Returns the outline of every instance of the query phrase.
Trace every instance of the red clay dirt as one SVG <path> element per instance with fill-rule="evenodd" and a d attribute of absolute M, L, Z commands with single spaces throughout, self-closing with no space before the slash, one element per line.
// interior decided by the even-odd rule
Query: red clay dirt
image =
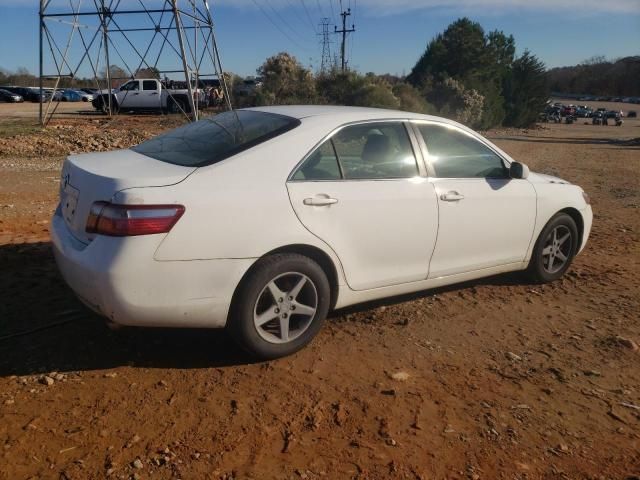
<path fill-rule="evenodd" d="M 125 147 L 172 125 L 170 120 L 151 117 L 124 117 L 110 123 L 103 120 L 56 120 L 52 129 L 0 137 L 0 480 L 31 479 L 406 479 L 628 479 L 640 477 L 640 322 L 640 144 L 640 123 L 632 120 L 620 128 L 579 125 L 551 125 L 532 129 L 489 132 L 499 146 L 537 171 L 555 174 L 581 185 L 592 197 L 595 219 L 590 243 L 563 279 L 547 286 L 529 284 L 518 275 L 507 275 L 336 312 L 310 347 L 287 359 L 253 364 L 221 331 L 129 330 L 113 333 L 80 305 L 58 275 L 49 244 L 48 221 L 55 207 L 61 162 L 66 152 Z"/>

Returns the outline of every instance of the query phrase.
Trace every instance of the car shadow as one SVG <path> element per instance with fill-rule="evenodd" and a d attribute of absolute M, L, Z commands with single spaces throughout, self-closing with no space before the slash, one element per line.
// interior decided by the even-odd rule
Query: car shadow
<path fill-rule="evenodd" d="M 83 306 L 64 282 L 57 270 L 49 242 L 0 245 L 0 367 L 0 376 L 37 374 L 55 371 L 59 372 L 107 369 L 125 365 L 149 368 L 206 368 L 253 363 L 252 358 L 239 349 L 222 330 L 164 329 L 127 328 L 119 331 L 109 330 L 101 318 Z"/>
<path fill-rule="evenodd" d="M 253 359 L 234 344 L 224 330 L 204 329 L 175 329 L 127 328 L 117 331 L 110 330 L 101 318 L 84 307 L 65 284 L 57 270 L 49 242 L 0 245 L 0 320 L 0 376 L 41 374 L 54 371 L 63 372 L 109 369 L 122 366 L 153 368 L 169 368 L 192 369 L 230 366 L 254 363 Z M 464 289 L 477 284 L 514 285 L 520 283 L 517 275 L 502 275 L 473 282 L 370 302 L 332 312 L 331 318 L 425 297 L 444 292 Z"/>

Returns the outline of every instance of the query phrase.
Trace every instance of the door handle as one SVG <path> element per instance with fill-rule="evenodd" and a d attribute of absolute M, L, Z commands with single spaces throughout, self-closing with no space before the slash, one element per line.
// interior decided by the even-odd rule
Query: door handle
<path fill-rule="evenodd" d="M 462 195 L 455 191 L 451 191 L 444 194 L 443 193 L 440 197 L 441 200 L 451 202 L 455 202 L 465 199 L 464 195 Z"/>
<path fill-rule="evenodd" d="M 338 199 L 333 198 L 329 197 L 316 197 L 312 198 L 307 198 L 303 200 L 303 204 L 309 206 L 327 206 L 338 203 Z"/>

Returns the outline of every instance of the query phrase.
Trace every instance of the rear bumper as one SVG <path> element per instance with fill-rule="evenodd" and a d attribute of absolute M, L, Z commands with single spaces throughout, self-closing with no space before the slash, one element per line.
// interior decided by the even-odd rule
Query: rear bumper
<path fill-rule="evenodd" d="M 54 254 L 60 271 L 65 281 L 82 301 L 95 311 L 117 324 L 135 326 L 164 327 L 190 327 L 219 328 L 225 326 L 232 296 L 239 281 L 254 261 L 253 259 L 227 260 L 157 261 L 152 258 L 164 235 L 158 235 L 122 238 L 98 236 L 88 245 L 81 243 L 72 236 L 62 217 L 56 214 L 52 219 L 51 232 Z"/>

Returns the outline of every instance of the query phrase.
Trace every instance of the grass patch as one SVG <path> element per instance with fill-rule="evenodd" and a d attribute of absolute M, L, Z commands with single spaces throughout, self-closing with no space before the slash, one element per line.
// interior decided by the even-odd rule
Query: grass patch
<path fill-rule="evenodd" d="M 43 130 L 38 121 L 32 118 L 0 118 L 0 138 L 13 136 L 23 134 L 29 134 L 41 132 Z"/>

